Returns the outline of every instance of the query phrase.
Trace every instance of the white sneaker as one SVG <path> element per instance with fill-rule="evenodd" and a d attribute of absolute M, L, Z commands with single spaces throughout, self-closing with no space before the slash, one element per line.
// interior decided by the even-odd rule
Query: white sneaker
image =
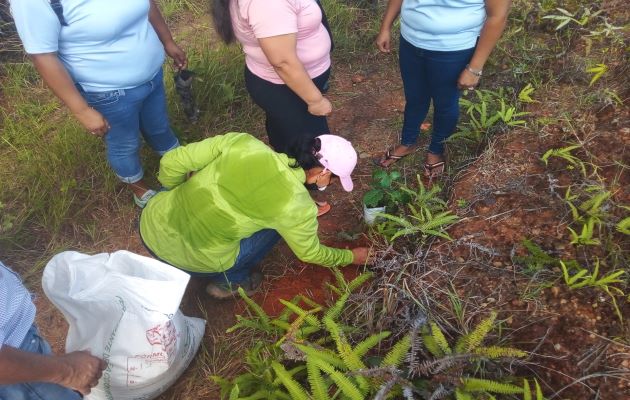
<path fill-rule="evenodd" d="M 151 189 L 149 189 L 139 198 L 134 194 L 133 196 L 134 202 L 139 208 L 143 209 L 146 205 L 149 200 L 157 194 L 157 192 Z"/>

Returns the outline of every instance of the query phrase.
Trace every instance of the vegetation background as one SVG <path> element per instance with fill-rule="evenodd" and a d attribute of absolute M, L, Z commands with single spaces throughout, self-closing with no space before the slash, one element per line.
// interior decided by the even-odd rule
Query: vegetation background
<path fill-rule="evenodd" d="M 245 300 L 217 303 L 204 297 L 203 282 L 192 280 L 183 305 L 186 313 L 207 317 L 209 324 L 204 343 L 195 363 L 164 399 L 216 399 L 234 394 L 235 378 L 263 367 L 275 373 L 269 383 L 258 376 L 247 390 L 296 396 L 278 370 L 302 365 L 276 343 L 305 340 L 343 358 L 343 348 L 356 348 L 374 336 L 362 362 L 337 365 L 366 398 L 404 398 L 526 398 L 526 385 L 535 397 L 535 381 L 547 399 L 630 399 L 629 273 L 630 217 L 628 41 L 630 9 L 624 0 L 515 0 L 507 29 L 485 70 L 481 90 L 463 95 L 460 128 L 449 144 L 449 172 L 440 187 L 426 188 L 415 179 L 424 156 L 421 152 L 397 164 L 396 176 L 386 175 L 389 193 L 400 193 L 383 221 L 370 229 L 360 224 L 362 194 L 382 183 L 383 172 L 374 173 L 370 160 L 397 140 L 404 102 L 395 55 L 379 55 L 372 44 L 386 2 L 362 0 L 324 0 L 336 38 L 331 96 L 335 110 L 330 122 L 334 131 L 352 140 L 360 154 L 355 194 L 331 193 L 332 214 L 319 223 L 326 244 L 370 243 L 378 252 L 371 279 L 349 289 L 348 283 L 361 271 L 345 269 L 346 278 L 296 261 L 285 246 L 265 261 L 265 271 L 270 277 L 254 301 L 263 306 L 263 314 L 247 306 Z M 126 249 L 146 254 L 135 232 L 138 212 L 105 163 L 103 142 L 87 134 L 43 85 L 22 51 L 3 0 L 0 4 L 0 251 L 1 260 L 22 273 L 31 289 L 40 294 L 40 271 L 53 254 L 69 249 L 92 253 Z M 186 48 L 195 77 L 194 91 L 201 114 L 197 124 L 187 123 L 168 73 L 166 77 L 171 117 L 183 143 L 230 131 L 246 131 L 265 139 L 261 113 L 249 100 L 242 82 L 243 57 L 238 46 L 224 47 L 214 34 L 206 0 L 160 0 L 160 6 L 178 41 Z M 37 300 L 39 325 L 60 352 L 67 325 L 41 294 Z M 260 320 L 286 318 L 286 323 L 308 324 L 304 311 L 319 321 L 307 338 L 296 334 L 302 327 L 260 332 Z M 398 343 L 406 344 L 403 358 L 370 376 L 362 371 L 383 362 Z M 349 396 L 319 363 L 327 390 L 342 399 Z M 311 390 L 313 373 L 301 368 L 291 377 L 306 390 Z M 253 325 L 226 333 L 236 314 L 249 315 Z M 474 379 L 516 386 L 521 390 L 491 391 Z M 154 177 L 159 159 L 146 151 L 147 176 Z M 524 353 L 474 353 L 491 346 L 518 349 Z M 340 331 L 324 318 L 331 306 L 339 311 L 333 320 Z M 278 303 L 298 295 L 298 309 Z M 482 339 L 460 354 L 474 332 Z M 218 385 L 209 376 L 225 377 Z"/>

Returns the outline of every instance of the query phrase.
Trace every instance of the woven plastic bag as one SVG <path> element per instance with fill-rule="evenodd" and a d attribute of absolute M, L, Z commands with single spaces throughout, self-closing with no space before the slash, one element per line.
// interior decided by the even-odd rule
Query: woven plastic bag
<path fill-rule="evenodd" d="M 188 366 L 198 349 L 205 327 L 205 320 L 184 316 L 178 309 L 190 276 L 184 272 L 156 260 L 125 251 L 120 251 L 110 254 L 104 253 L 91 256 L 76 252 L 68 251 L 56 255 L 45 267 L 42 283 L 45 294 L 62 313 L 70 325 L 66 343 L 66 351 L 88 350 L 94 355 L 105 360 L 108 366 L 98 384 L 86 398 L 90 400 L 145 400 L 157 397 L 176 381 Z"/>

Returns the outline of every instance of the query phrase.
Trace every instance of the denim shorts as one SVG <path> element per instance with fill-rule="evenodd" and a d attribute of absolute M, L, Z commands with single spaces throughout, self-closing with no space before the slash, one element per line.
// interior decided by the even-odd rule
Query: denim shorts
<path fill-rule="evenodd" d="M 7 385 L 0 385 L 0 400 L 77 400 L 82 399 L 82 395 L 70 389 L 55 384 L 38 382 L 30 382 L 30 383 Z M 45 355 L 52 354 L 51 348 L 45 339 L 40 336 L 37 328 L 34 324 L 28 332 L 19 349 L 23 351 Z"/>
<path fill-rule="evenodd" d="M 104 138 L 107 148 L 107 158 L 110 165 L 120 180 L 126 183 L 134 183 L 143 178 L 143 171 L 140 158 L 140 150 L 143 138 L 152 149 L 160 155 L 178 146 L 179 142 L 170 126 L 168 115 L 162 68 L 156 75 L 146 83 L 130 89 L 118 89 L 100 92 L 86 92 L 77 84 L 77 88 L 88 104 L 102 114 L 111 126 Z"/>

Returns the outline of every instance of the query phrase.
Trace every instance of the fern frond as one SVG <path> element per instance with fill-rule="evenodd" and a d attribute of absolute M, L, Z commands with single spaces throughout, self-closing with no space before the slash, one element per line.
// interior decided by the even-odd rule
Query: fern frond
<path fill-rule="evenodd" d="M 255 302 L 246 294 L 242 287 L 238 287 L 238 293 L 248 306 L 258 317 L 262 326 L 267 330 L 271 328 L 270 323 L 270 318 L 266 312 Z"/>
<path fill-rule="evenodd" d="M 346 280 L 343 274 L 339 268 L 331 268 L 336 279 L 337 283 L 336 287 L 343 293 L 343 292 L 347 292 L 347 287 L 348 285 Z"/>
<path fill-rule="evenodd" d="M 456 345 L 456 350 L 458 353 L 465 352 L 471 352 L 476 348 L 480 346 L 483 341 L 492 328 L 495 320 L 497 316 L 497 313 L 493 311 L 490 316 L 482 321 L 475 327 L 473 331 L 468 334 L 461 337 L 458 341 Z"/>
<path fill-rule="evenodd" d="M 527 353 L 523 351 L 513 348 L 508 347 L 492 346 L 486 347 L 479 347 L 473 350 L 473 353 L 490 359 L 495 359 L 503 357 L 517 358 L 521 358 L 526 357 Z"/>
<path fill-rule="evenodd" d="M 276 374 L 289 393 L 292 399 L 297 400 L 309 400 L 309 396 L 305 389 L 296 381 L 280 363 L 273 361 L 271 365 Z"/>
<path fill-rule="evenodd" d="M 239 398 L 240 392 L 238 385 L 234 385 L 231 391 L 230 390 L 229 400 L 236 400 Z"/>
<path fill-rule="evenodd" d="M 296 296 L 299 297 L 302 302 L 314 309 L 321 308 L 323 308 L 324 307 L 307 296 L 301 295 Z"/>
<path fill-rule="evenodd" d="M 350 344 L 347 340 L 344 334 L 336 323 L 330 319 L 324 319 L 324 324 L 337 346 L 338 353 L 344 362 L 349 371 L 354 371 L 367 368 L 359 356 L 355 354 Z M 365 390 L 369 390 L 369 383 L 363 376 L 357 376 L 356 379 L 361 389 Z"/>
<path fill-rule="evenodd" d="M 471 394 L 464 391 L 459 388 L 458 387 L 455 391 L 455 399 L 458 400 L 474 400 L 473 396 Z"/>
<path fill-rule="evenodd" d="M 275 344 L 275 346 L 280 346 L 285 340 L 290 339 L 294 339 L 297 337 L 297 333 L 303 324 L 306 318 L 309 314 L 299 315 L 289 326 L 285 333 Z"/>
<path fill-rule="evenodd" d="M 371 349 L 378 344 L 384 339 L 388 337 L 391 333 L 388 331 L 384 331 L 377 334 L 372 335 L 355 346 L 354 353 L 359 357 L 363 356 Z"/>
<path fill-rule="evenodd" d="M 236 315 L 237 323 L 233 326 L 227 329 L 225 333 L 231 333 L 239 329 L 247 328 L 261 331 L 266 332 L 264 327 L 258 320 L 254 320 L 244 317 L 240 315 Z"/>
<path fill-rule="evenodd" d="M 381 363 L 381 367 L 390 366 L 398 367 L 406 357 L 408 351 L 411 346 L 411 335 L 407 334 L 395 344 L 392 348 L 386 355 Z"/>
<path fill-rule="evenodd" d="M 337 346 L 337 350 L 349 370 L 365 369 L 367 367 L 354 352 L 351 346 L 337 324 L 332 319 L 324 319 L 324 323 L 327 329 Z"/>
<path fill-rule="evenodd" d="M 431 334 L 436 343 L 439 347 L 443 354 L 451 354 L 452 352 L 447 340 L 439 326 L 433 322 L 430 323 Z"/>
<path fill-rule="evenodd" d="M 307 361 L 307 365 L 308 379 L 311 389 L 313 395 L 316 400 L 329 400 L 330 398 L 328 394 L 329 389 L 324 380 L 322 376 L 319 368 L 315 362 L 311 360 L 312 361 Z"/>
<path fill-rule="evenodd" d="M 303 316 L 306 322 L 310 325 L 316 327 L 320 327 L 321 325 L 319 320 L 313 313 L 321 311 L 322 308 L 309 310 L 305 310 L 299 306 L 288 301 L 281 299 L 279 301 L 288 308 L 292 311 L 299 316 Z"/>
<path fill-rule="evenodd" d="M 427 331 L 428 332 L 423 332 L 422 336 L 422 340 L 425 347 L 434 357 L 440 357 L 444 355 L 444 353 L 431 334 Z"/>
<path fill-rule="evenodd" d="M 523 382 L 523 400 L 532 400 L 531 387 L 530 389 L 529 381 L 526 379 L 524 379 Z"/>
<path fill-rule="evenodd" d="M 347 370 L 346 364 L 344 362 L 338 355 L 327 349 L 317 349 L 313 347 L 302 344 L 294 343 L 295 347 L 297 348 L 305 354 L 308 360 L 317 358 L 333 366 L 338 369 L 343 370 Z"/>
<path fill-rule="evenodd" d="M 275 320 L 279 320 L 288 323 L 290 318 L 292 314 L 291 310 L 285 307 Z M 292 303 L 296 305 L 301 301 L 302 296 L 300 295 L 296 295 L 289 301 Z"/>
<path fill-rule="evenodd" d="M 542 392 L 540 385 L 536 379 L 534 379 L 536 391 L 536 400 L 545 400 L 544 396 Z"/>
<path fill-rule="evenodd" d="M 322 360 L 318 359 L 313 359 L 313 363 L 321 370 L 329 375 L 330 377 L 335 383 L 343 393 L 346 396 L 351 400 L 365 400 L 365 396 L 363 395 L 361 391 L 352 381 L 352 380 L 342 374 L 338 371 L 331 365 Z"/>
<path fill-rule="evenodd" d="M 340 296 L 333 306 L 328 309 L 324 315 L 324 318 L 326 319 L 336 320 L 344 309 L 346 302 L 350 294 L 351 293 L 347 292 Z"/>
<path fill-rule="evenodd" d="M 460 387 L 467 392 L 488 392 L 504 394 L 516 394 L 523 393 L 523 388 L 515 385 L 486 379 L 470 378 L 462 378 L 463 385 Z"/>
<path fill-rule="evenodd" d="M 348 292 L 352 292 L 362 285 L 374 276 L 375 275 L 371 272 L 364 272 L 359 275 L 350 282 L 348 284 L 347 288 Z"/>

